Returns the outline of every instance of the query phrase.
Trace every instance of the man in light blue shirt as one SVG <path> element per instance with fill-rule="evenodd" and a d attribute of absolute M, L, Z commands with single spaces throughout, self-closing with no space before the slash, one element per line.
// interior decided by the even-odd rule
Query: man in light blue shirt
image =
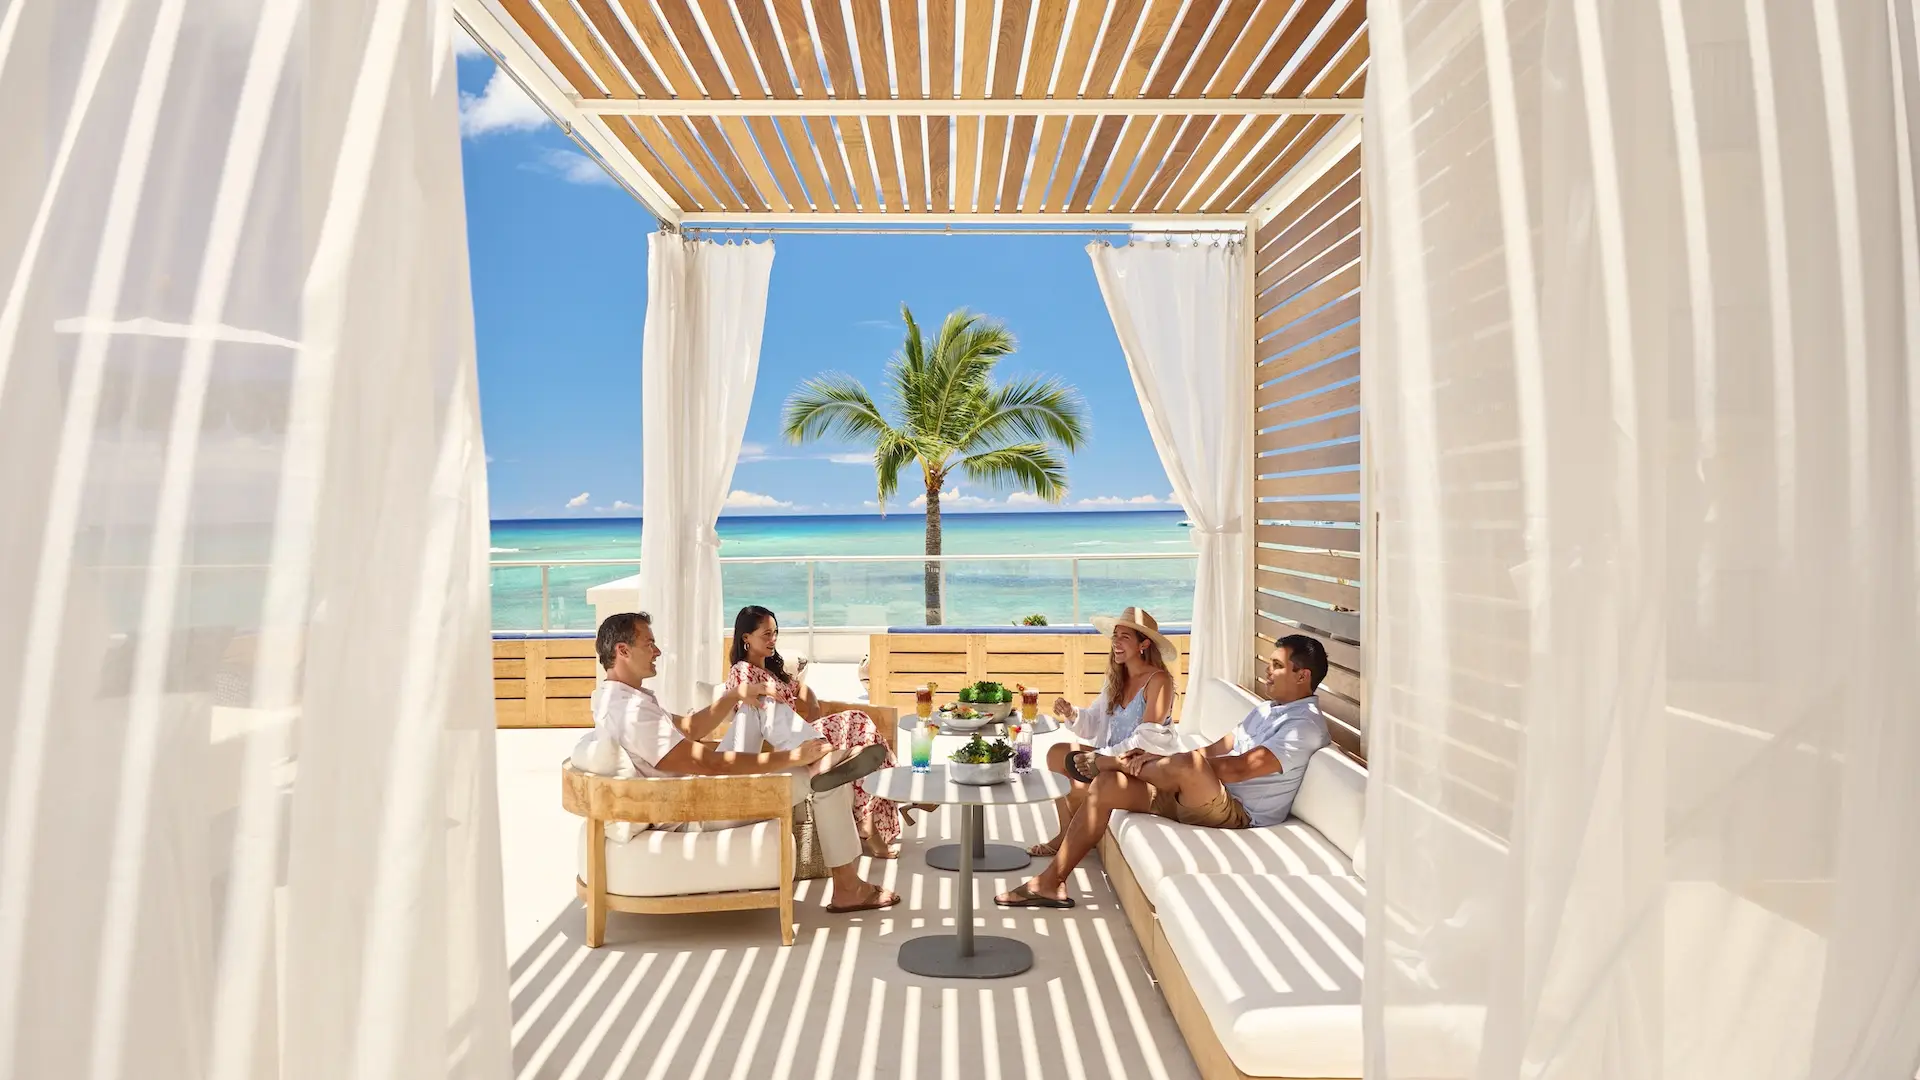
<path fill-rule="evenodd" d="M 1019 887 L 995 898 L 1000 907 L 1074 907 L 1065 885 L 1070 873 L 1106 834 L 1114 810 L 1151 813 L 1186 824 L 1211 828 L 1239 829 L 1277 824 L 1287 818 L 1312 754 L 1329 744 L 1328 727 L 1315 695 L 1329 668 L 1324 644 L 1308 635 L 1282 637 L 1268 657 L 1263 682 L 1269 701 L 1257 707 L 1226 736 L 1201 750 L 1159 756 L 1137 748 L 1117 757 L 1088 754 L 1071 763 L 1074 769 L 1095 775 L 1085 802 L 1064 831 L 1059 849 L 1045 870 Z"/>

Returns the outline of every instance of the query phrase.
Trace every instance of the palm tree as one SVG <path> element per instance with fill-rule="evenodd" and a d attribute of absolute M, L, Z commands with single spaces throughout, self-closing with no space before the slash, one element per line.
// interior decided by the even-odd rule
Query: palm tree
<path fill-rule="evenodd" d="M 949 314 L 931 344 L 904 303 L 905 340 L 887 368 L 887 390 L 894 419 L 889 419 L 858 379 L 834 372 L 804 382 L 785 402 L 784 435 L 793 444 L 826 437 L 872 445 L 881 512 L 897 491 L 901 470 L 913 462 L 921 468 L 926 504 L 925 554 L 938 557 L 942 549 L 941 494 L 944 483 L 956 473 L 992 490 L 1025 492 L 1056 503 L 1068 493 L 1065 468 L 1058 450 L 1075 451 L 1086 438 L 1085 406 L 1077 391 L 1053 377 L 1030 376 L 1002 386 L 992 380 L 994 364 L 1015 350 L 1015 337 L 1001 324 L 961 308 Z M 923 569 L 927 625 L 940 625 L 942 608 L 940 564 L 929 561 Z"/>

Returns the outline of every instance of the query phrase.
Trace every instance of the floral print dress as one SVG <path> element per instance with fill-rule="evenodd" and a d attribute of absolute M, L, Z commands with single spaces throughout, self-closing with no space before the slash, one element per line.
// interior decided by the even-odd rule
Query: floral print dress
<path fill-rule="evenodd" d="M 849 710 L 819 718 L 812 723 L 832 746 L 839 750 L 854 750 L 877 743 L 884 743 L 872 718 L 863 711 Z M 863 834 L 870 834 L 890 844 L 898 840 L 902 831 L 900 815 L 894 802 L 868 795 L 863 781 L 856 780 L 853 785 L 854 817 Z M 734 690 L 747 683 L 769 683 L 773 688 L 773 699 L 799 711 L 799 686 L 797 681 L 782 681 L 758 666 L 743 660 L 734 664 L 728 674 L 727 688 Z M 896 763 L 890 748 L 884 763 L 890 767 Z"/>

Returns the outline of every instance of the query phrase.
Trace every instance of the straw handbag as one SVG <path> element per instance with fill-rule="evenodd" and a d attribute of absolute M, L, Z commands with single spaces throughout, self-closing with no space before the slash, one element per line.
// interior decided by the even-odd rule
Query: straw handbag
<path fill-rule="evenodd" d="M 792 822 L 792 830 L 795 847 L 794 881 L 822 879 L 830 876 L 830 869 L 826 864 L 816 836 L 813 799 L 809 798 L 801 805 L 796 807 Z"/>

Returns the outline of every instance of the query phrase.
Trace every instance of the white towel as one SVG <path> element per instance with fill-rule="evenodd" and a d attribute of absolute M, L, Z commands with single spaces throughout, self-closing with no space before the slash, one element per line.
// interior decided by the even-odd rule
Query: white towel
<path fill-rule="evenodd" d="M 1176 725 L 1169 723 L 1142 723 L 1125 739 L 1101 752 L 1117 756 L 1137 747 L 1157 755 L 1167 755 L 1201 749 L 1209 743 L 1204 736 L 1194 733 L 1180 731 Z"/>

